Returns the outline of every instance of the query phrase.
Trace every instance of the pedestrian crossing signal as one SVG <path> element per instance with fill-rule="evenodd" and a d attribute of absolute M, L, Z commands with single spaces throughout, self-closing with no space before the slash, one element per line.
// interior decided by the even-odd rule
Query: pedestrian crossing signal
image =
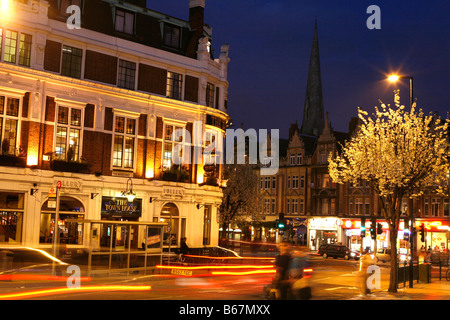
<path fill-rule="evenodd" d="M 360 232 L 361 232 L 360 236 L 361 238 L 365 237 L 366 230 L 365 223 L 365 218 L 361 218 L 361 227 Z"/>

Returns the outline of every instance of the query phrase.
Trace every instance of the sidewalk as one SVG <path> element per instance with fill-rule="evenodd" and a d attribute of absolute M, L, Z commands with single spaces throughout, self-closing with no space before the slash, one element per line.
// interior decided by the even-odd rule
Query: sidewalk
<path fill-rule="evenodd" d="M 413 288 L 409 288 L 407 282 L 406 288 L 401 284 L 396 293 L 391 293 L 387 292 L 387 288 L 383 288 L 379 290 L 374 290 L 371 294 L 364 296 L 359 296 L 351 300 L 450 300 L 450 281 L 442 280 L 432 280 L 432 283 L 414 283 Z"/>

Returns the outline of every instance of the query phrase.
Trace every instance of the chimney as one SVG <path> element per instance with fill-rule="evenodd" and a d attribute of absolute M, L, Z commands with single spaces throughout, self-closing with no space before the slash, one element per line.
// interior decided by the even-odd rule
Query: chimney
<path fill-rule="evenodd" d="M 203 33 L 204 21 L 204 16 L 205 0 L 189 0 L 189 22 L 192 30 L 196 30 L 200 35 Z"/>
<path fill-rule="evenodd" d="M 193 33 L 192 41 L 191 41 L 188 52 L 190 52 L 189 56 L 197 56 L 197 51 L 199 40 L 203 37 L 204 21 L 204 16 L 205 0 L 189 0 L 189 21 L 190 27 Z"/>

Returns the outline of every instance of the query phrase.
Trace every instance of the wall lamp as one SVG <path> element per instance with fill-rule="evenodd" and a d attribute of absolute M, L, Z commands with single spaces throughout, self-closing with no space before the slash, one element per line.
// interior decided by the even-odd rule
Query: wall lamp
<path fill-rule="evenodd" d="M 93 199 L 100 194 L 98 193 L 91 193 L 91 199 Z"/>
<path fill-rule="evenodd" d="M 158 198 L 156 197 L 150 197 L 149 199 L 149 203 L 151 203 Z"/>
<path fill-rule="evenodd" d="M 197 209 L 199 209 L 203 207 L 204 207 L 204 205 L 198 204 L 196 205 Z"/>
<path fill-rule="evenodd" d="M 132 178 L 128 178 L 126 188 L 126 190 L 122 192 L 122 196 L 124 196 L 127 198 L 128 202 L 133 202 L 135 197 L 136 197 L 136 193 L 133 190 Z M 130 187 L 128 187 L 128 186 L 130 182 Z"/>

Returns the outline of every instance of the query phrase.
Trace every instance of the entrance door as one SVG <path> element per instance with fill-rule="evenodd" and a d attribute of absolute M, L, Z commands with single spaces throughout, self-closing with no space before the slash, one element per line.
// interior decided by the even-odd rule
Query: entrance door
<path fill-rule="evenodd" d="M 179 213 L 178 209 L 176 205 L 172 203 L 167 203 L 162 207 L 160 218 L 160 222 L 168 223 L 168 226 L 165 226 L 163 230 L 164 234 L 164 245 L 173 247 L 174 246 L 178 246 L 179 241 L 180 237 L 180 227 Z"/>
<path fill-rule="evenodd" d="M 112 247 L 116 250 L 121 250 L 128 249 L 128 244 L 130 240 L 130 249 L 138 249 L 138 232 L 139 228 L 138 225 L 116 224 L 109 224 L 105 223 L 107 224 L 102 224 L 101 243 L 101 247 L 108 248 L 111 246 L 111 240 L 112 242 Z M 122 217 L 117 217 L 111 216 L 106 220 L 115 221 L 138 221 L 138 218 L 129 218 L 125 219 Z"/>

